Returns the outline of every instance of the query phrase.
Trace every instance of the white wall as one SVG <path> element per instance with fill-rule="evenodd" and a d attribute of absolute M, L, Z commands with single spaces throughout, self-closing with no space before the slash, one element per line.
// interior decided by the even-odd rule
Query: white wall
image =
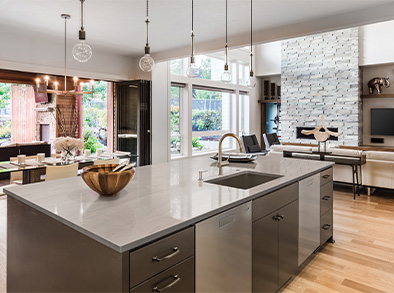
<path fill-rule="evenodd" d="M 264 76 L 281 74 L 281 42 L 279 41 L 277 42 L 272 42 L 259 45 L 255 46 L 255 76 Z"/>
<path fill-rule="evenodd" d="M 4 69 L 51 74 L 64 75 L 64 42 L 51 42 L 47 40 L 40 39 L 40 36 L 32 35 L 28 37 L 9 32 L 4 28 L 0 28 L 0 37 L 2 41 L 0 53 L 0 68 Z M 85 63 L 80 63 L 73 58 L 72 53 L 72 48 L 74 44 L 69 41 L 67 48 L 67 75 L 71 76 L 76 75 L 80 77 L 109 80 L 129 80 L 134 70 L 133 66 L 133 60 L 127 56 L 113 54 L 98 50 L 93 47 L 93 54 L 91 59 Z"/>
<path fill-rule="evenodd" d="M 394 63 L 394 40 L 393 36 L 394 28 L 394 21 L 388 21 L 374 24 L 360 27 L 359 44 L 359 66 L 373 65 L 385 63 Z"/>
<path fill-rule="evenodd" d="M 166 62 L 160 62 L 162 63 L 157 63 L 152 72 L 152 148 L 152 164 L 155 164 L 167 162 L 169 159 L 169 112 L 170 112 L 168 100 L 170 89 L 169 70 Z"/>

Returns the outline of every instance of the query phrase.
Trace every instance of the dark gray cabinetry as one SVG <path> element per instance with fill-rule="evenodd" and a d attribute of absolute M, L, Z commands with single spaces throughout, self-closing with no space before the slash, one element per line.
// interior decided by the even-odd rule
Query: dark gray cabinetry
<path fill-rule="evenodd" d="M 321 202 L 320 193 L 320 173 L 319 173 L 299 181 L 299 240 L 298 263 L 299 267 L 320 245 L 320 218 L 321 214 L 320 207 Z"/>
<path fill-rule="evenodd" d="M 276 292 L 290 277 L 296 273 L 298 266 L 298 183 L 295 183 L 253 201 L 253 208 L 252 243 L 252 288 L 253 292 Z"/>
<path fill-rule="evenodd" d="M 320 190 L 320 245 L 322 245 L 327 241 L 331 239 L 333 242 L 333 172 L 332 168 L 327 170 L 320 173 L 320 185 L 321 183 Z"/>
<path fill-rule="evenodd" d="M 194 257 L 191 257 L 178 264 L 151 278 L 139 285 L 130 290 L 132 292 L 186 292 L 194 292 Z"/>
<path fill-rule="evenodd" d="M 130 282 L 131 292 L 158 292 L 164 288 L 166 291 L 175 292 L 190 292 L 194 291 L 194 227 L 191 227 L 152 243 L 130 253 Z"/>

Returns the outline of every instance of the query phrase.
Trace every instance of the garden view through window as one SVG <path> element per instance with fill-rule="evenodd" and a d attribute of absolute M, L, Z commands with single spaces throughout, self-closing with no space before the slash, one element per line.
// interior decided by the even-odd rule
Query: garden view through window
<path fill-rule="evenodd" d="M 231 126 L 230 124 L 231 94 L 226 92 L 197 89 L 193 89 L 192 106 L 192 141 L 193 153 L 205 151 L 217 150 L 219 140 L 222 134 L 230 131 Z M 222 148 L 229 148 L 231 144 L 227 141 L 225 141 Z"/>
<path fill-rule="evenodd" d="M 84 149 L 90 149 L 93 154 L 97 148 L 102 148 L 107 151 L 107 102 L 108 82 L 104 81 L 95 81 L 94 86 L 93 96 L 86 94 L 82 96 L 82 112 L 83 126 L 82 135 L 85 142 Z M 90 83 L 83 86 L 85 91 L 90 91 Z"/>
<path fill-rule="evenodd" d="M 171 86 L 171 106 L 170 114 L 171 124 L 170 128 L 171 134 L 171 148 L 170 148 L 172 157 L 173 156 L 180 155 L 181 153 L 181 143 L 180 120 L 180 103 L 181 87 Z"/>
<path fill-rule="evenodd" d="M 7 145 L 13 142 L 30 142 L 39 138 L 36 134 L 36 130 L 35 119 L 38 112 L 34 111 L 35 107 L 43 107 L 43 104 L 35 104 L 34 97 L 34 91 L 32 85 L 25 85 L 6 83 L 0 83 L 0 145 Z M 108 83 L 104 81 L 95 81 L 93 96 L 89 95 L 83 95 L 82 100 L 82 135 L 85 142 L 85 148 L 90 149 L 93 153 L 98 148 L 107 149 L 107 99 Z M 90 84 L 85 84 L 83 91 L 90 91 Z M 25 119 L 31 117 L 33 122 Z"/>

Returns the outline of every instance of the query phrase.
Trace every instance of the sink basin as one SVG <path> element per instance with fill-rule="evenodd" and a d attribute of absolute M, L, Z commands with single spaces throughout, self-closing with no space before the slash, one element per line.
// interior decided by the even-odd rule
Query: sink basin
<path fill-rule="evenodd" d="M 237 188 L 242 189 L 249 189 L 254 187 L 271 181 L 282 177 L 282 175 L 269 174 L 256 172 L 247 171 L 243 171 L 238 173 L 230 175 L 223 177 L 207 180 L 204 182 L 220 185 Z"/>

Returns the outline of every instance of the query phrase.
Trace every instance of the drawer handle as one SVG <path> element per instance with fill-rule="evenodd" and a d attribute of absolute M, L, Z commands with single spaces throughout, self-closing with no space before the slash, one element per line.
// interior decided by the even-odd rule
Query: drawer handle
<path fill-rule="evenodd" d="M 327 179 L 330 178 L 330 175 L 327 174 L 327 175 L 322 176 L 323 179 Z"/>
<path fill-rule="evenodd" d="M 174 281 L 169 284 L 166 286 L 162 288 L 158 288 L 158 286 L 154 287 L 153 289 L 152 287 L 153 292 L 161 292 L 172 287 L 178 282 L 179 282 L 181 278 L 178 275 L 174 275 L 170 278 L 174 278 Z"/>
<path fill-rule="evenodd" d="M 332 197 L 327 195 L 323 197 L 322 200 L 328 200 Z"/>
<path fill-rule="evenodd" d="M 322 229 L 325 230 L 330 230 L 328 229 L 332 226 L 330 224 L 327 224 L 323 225 Z"/>
<path fill-rule="evenodd" d="M 173 257 L 179 253 L 181 251 L 177 248 L 179 247 L 174 247 L 172 253 L 163 257 L 160 257 L 162 258 L 156 256 L 151 259 L 154 261 L 160 262 L 166 259 L 172 258 Z"/>
<path fill-rule="evenodd" d="M 284 218 L 284 216 L 282 215 L 275 215 L 277 216 L 273 216 L 273 220 L 278 221 L 285 219 Z"/>

